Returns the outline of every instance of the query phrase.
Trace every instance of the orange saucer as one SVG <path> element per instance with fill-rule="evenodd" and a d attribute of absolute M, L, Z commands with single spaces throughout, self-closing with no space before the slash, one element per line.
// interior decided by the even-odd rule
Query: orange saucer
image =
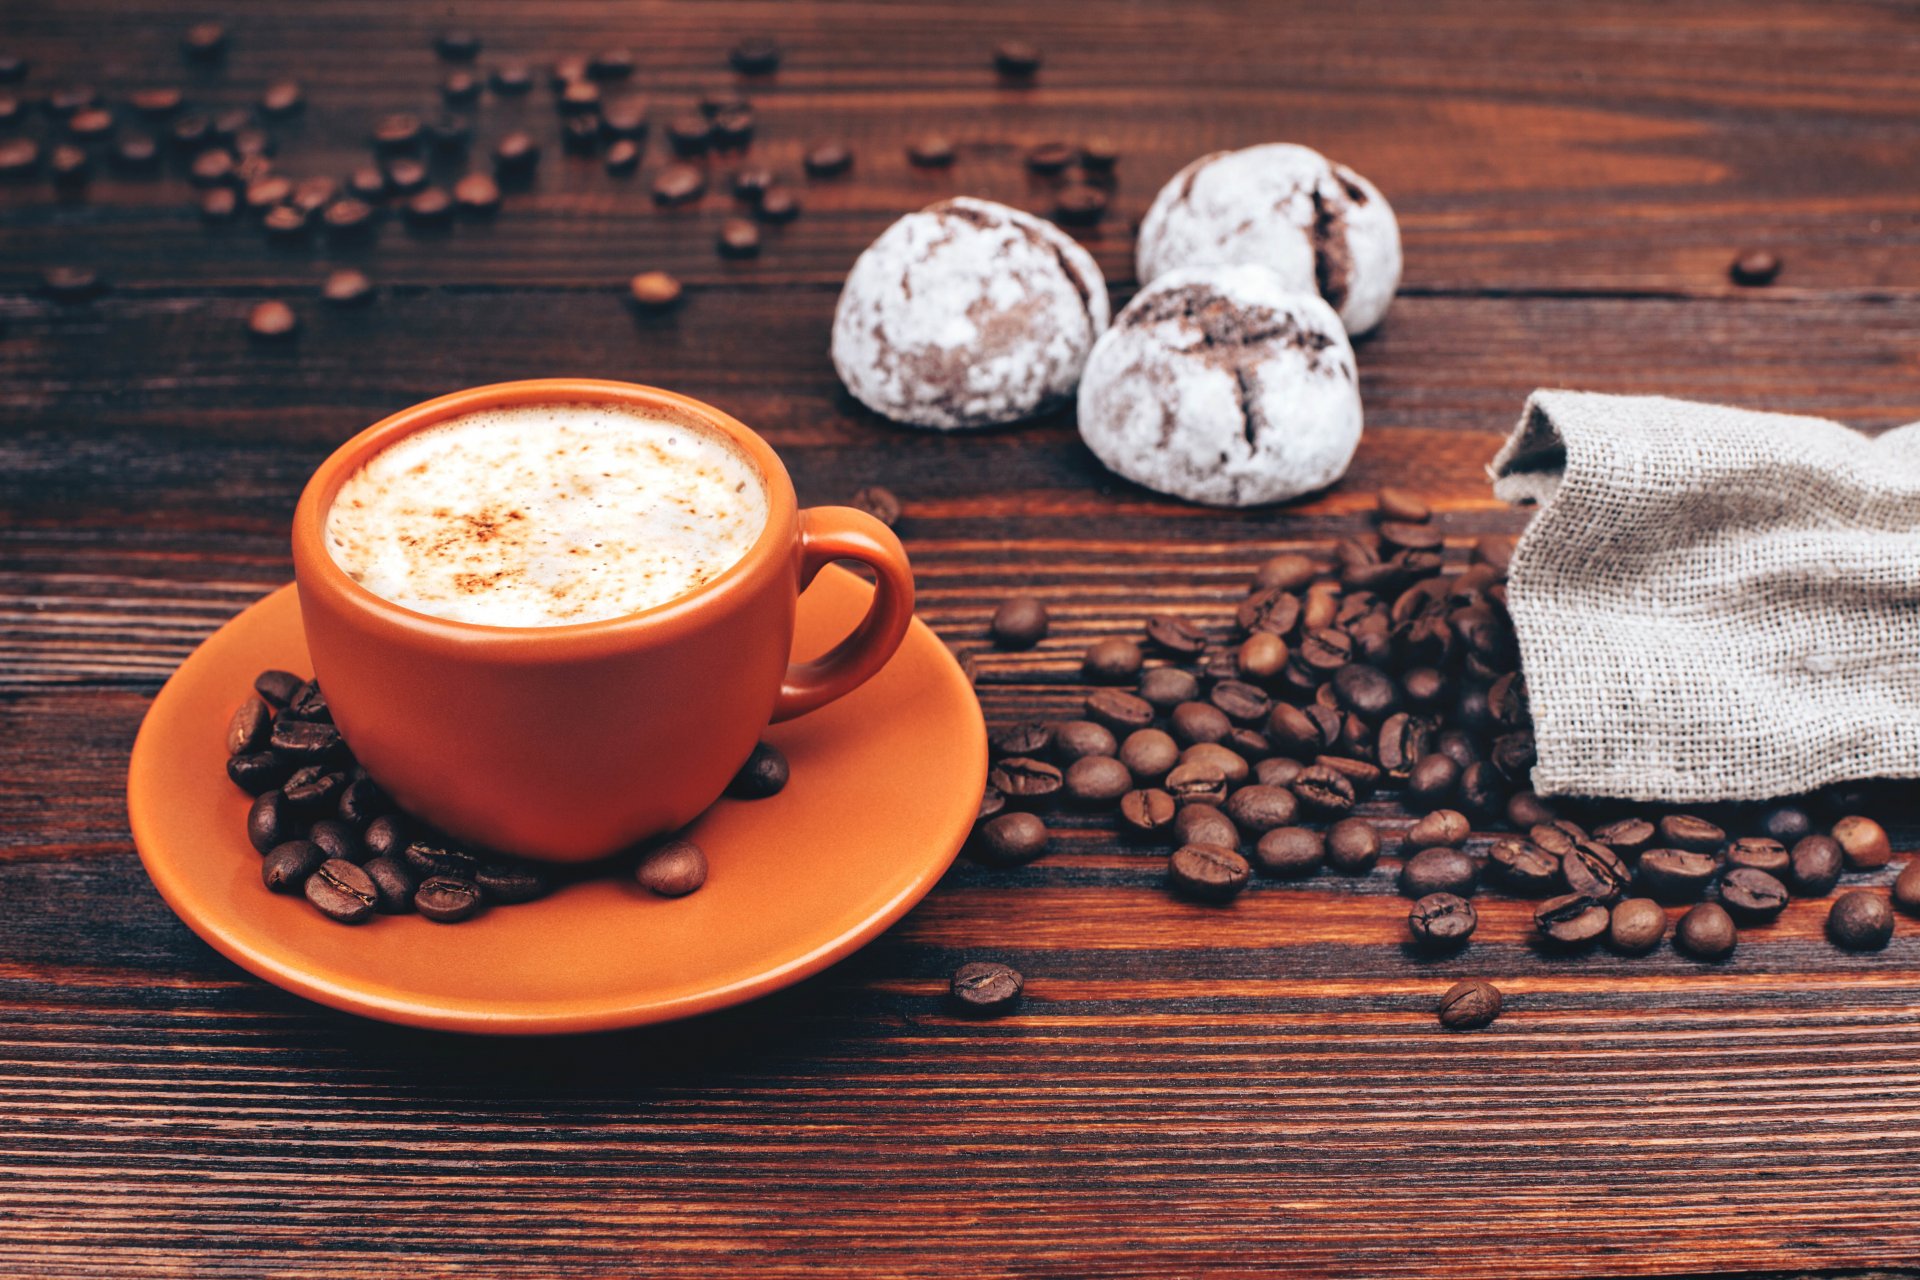
<path fill-rule="evenodd" d="M 287 585 L 235 617 L 188 658 L 156 697 L 133 748 L 128 787 L 132 834 L 147 871 L 166 901 L 191 929 L 243 968 L 290 991 L 335 1008 L 407 1025 L 490 1034 L 543 1034 L 629 1027 L 713 1011 L 789 985 L 850 954 L 899 919 L 929 891 L 958 853 L 977 811 L 986 769 L 985 731 L 976 698 L 950 652 L 917 620 L 882 673 L 838 702 L 767 732 L 792 763 L 791 780 L 781 795 L 755 802 L 723 800 L 688 829 L 709 855 L 711 872 L 705 888 L 682 900 L 660 900 L 623 875 L 570 885 L 536 903 L 491 909 L 467 923 L 439 926 L 416 915 L 380 916 L 358 927 L 333 924 L 300 899 L 267 893 L 244 829 L 249 798 L 224 777 L 223 726 L 259 671 L 271 667 L 310 673 L 294 589 Z M 795 657 L 815 657 L 847 633 L 866 611 L 872 588 L 830 565 L 800 599 Z"/>

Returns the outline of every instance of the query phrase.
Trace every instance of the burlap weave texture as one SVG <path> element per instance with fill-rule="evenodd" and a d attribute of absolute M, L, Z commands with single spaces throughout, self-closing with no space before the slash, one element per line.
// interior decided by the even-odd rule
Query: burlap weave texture
<path fill-rule="evenodd" d="M 1920 422 L 1870 438 L 1827 420 L 1671 400 L 1543 390 L 1532 395 L 1520 422 L 1488 468 L 1498 497 L 1541 506 L 1512 556 L 1508 601 L 1518 634 L 1537 744 L 1534 788 L 1544 794 L 1586 794 L 1672 802 L 1768 798 L 1853 778 L 1920 776 Z"/>

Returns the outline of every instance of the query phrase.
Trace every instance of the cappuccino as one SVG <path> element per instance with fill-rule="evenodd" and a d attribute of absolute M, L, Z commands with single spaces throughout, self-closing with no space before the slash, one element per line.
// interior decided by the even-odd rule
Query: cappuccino
<path fill-rule="evenodd" d="M 744 557 L 766 524 L 769 498 L 757 469 L 730 441 L 706 429 L 621 404 L 557 403 L 492 408 L 457 417 L 405 437 L 377 454 L 347 479 L 332 503 L 325 526 L 332 559 L 360 585 L 395 604 L 440 618 L 494 626 L 557 626 L 615 618 L 668 602 L 713 579 Z"/>

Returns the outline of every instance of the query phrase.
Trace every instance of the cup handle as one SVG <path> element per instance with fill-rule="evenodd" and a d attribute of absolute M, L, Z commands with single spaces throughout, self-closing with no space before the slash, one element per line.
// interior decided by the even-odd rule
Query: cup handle
<path fill-rule="evenodd" d="M 881 522 L 863 512 L 847 507 L 815 507 L 800 512 L 800 590 L 804 591 L 825 564 L 845 558 L 869 565 L 877 575 L 877 587 L 870 609 L 858 627 L 831 650 L 813 661 L 789 665 L 771 719 L 777 723 L 811 712 L 862 685 L 885 665 L 901 643 L 914 611 L 914 586 L 907 555 L 897 537 Z"/>

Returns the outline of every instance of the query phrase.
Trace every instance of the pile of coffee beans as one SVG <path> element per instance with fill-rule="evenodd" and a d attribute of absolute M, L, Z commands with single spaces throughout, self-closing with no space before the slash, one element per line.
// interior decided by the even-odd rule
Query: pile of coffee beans
<path fill-rule="evenodd" d="M 262 881 L 270 892 L 302 895 L 319 913 L 344 924 L 361 924 L 377 914 L 418 913 L 431 921 L 455 924 L 487 908 L 541 899 L 554 887 L 551 868 L 461 844 L 400 812 L 351 754 L 318 684 L 282 670 L 267 670 L 255 679 L 251 695 L 233 713 L 226 728 L 227 776 L 254 799 L 245 821 L 249 841 L 262 858 Z M 708 874 L 705 855 L 696 843 L 681 837 L 644 851 L 631 872 L 642 886 L 664 897 L 682 897 L 702 887 Z M 777 748 L 761 742 L 726 790 L 729 798 L 760 799 L 780 793 L 789 778 L 788 762 Z"/>
<path fill-rule="evenodd" d="M 1194 902 L 1228 903 L 1261 879 L 1298 880 L 1327 868 L 1348 876 L 1369 872 L 1390 840 L 1402 859 L 1397 885 L 1410 902 L 1408 937 L 1437 953 L 1465 947 L 1477 927 L 1473 896 L 1489 890 L 1536 900 L 1537 945 L 1564 954 L 1605 942 L 1621 955 L 1647 955 L 1668 935 L 1668 907 L 1689 907 L 1672 927 L 1675 947 L 1700 961 L 1730 956 L 1742 929 L 1771 922 L 1794 896 L 1825 897 L 1848 872 L 1874 873 L 1893 857 L 1888 835 L 1846 787 L 1814 799 L 1702 816 L 1599 801 L 1547 801 L 1527 788 L 1535 756 L 1524 673 L 1505 599 L 1510 539 L 1480 538 L 1460 563 L 1417 495 L 1389 490 L 1378 495 L 1374 531 L 1339 542 L 1330 561 L 1283 553 L 1259 567 L 1226 635 L 1173 615 L 1145 619 L 1139 635 L 1102 638 L 1084 653 L 1082 718 L 1003 725 L 990 735 L 993 761 L 970 850 L 983 863 L 1014 866 L 1044 854 L 1050 841 L 1041 812 L 1056 805 L 1107 813 L 1135 840 L 1167 848 L 1170 889 Z M 1884 890 L 1860 888 L 1832 904 L 1827 935 L 1839 947 L 1867 951 L 1887 945 L 1894 921 Z M 1044 603 L 1019 596 L 995 612 L 989 634 L 1001 648 L 1030 648 L 1049 632 Z M 1360 812 L 1377 792 L 1418 818 L 1373 819 Z M 1920 912 L 1920 872 L 1909 871 L 1894 901 Z"/>

